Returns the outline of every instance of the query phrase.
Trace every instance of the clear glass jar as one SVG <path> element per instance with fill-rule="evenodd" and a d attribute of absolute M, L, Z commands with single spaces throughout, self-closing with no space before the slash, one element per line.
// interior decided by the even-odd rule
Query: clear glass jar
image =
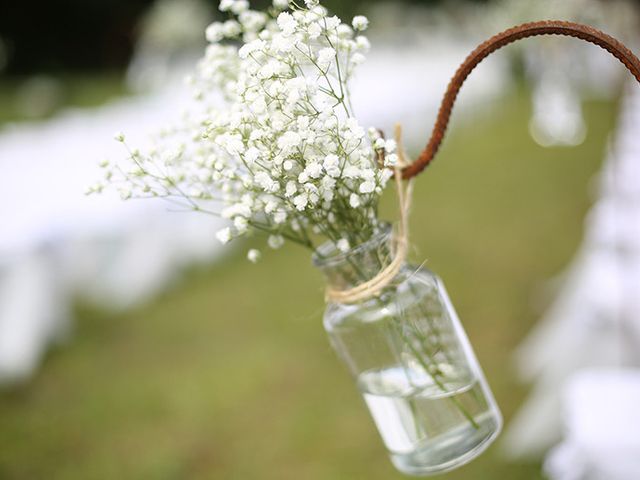
<path fill-rule="evenodd" d="M 497 436 L 502 426 L 501 415 L 468 340 L 440 279 L 428 269 L 405 265 L 389 286 L 374 298 L 354 304 L 329 303 L 324 316 L 324 325 L 334 348 L 353 374 L 395 466 L 405 474 L 426 475 L 445 472 L 467 463 L 487 448 Z M 370 240 L 346 253 L 338 252 L 332 244 L 322 245 L 314 256 L 314 264 L 323 271 L 331 289 L 346 290 L 373 278 L 391 261 L 391 229 L 387 227 Z"/>

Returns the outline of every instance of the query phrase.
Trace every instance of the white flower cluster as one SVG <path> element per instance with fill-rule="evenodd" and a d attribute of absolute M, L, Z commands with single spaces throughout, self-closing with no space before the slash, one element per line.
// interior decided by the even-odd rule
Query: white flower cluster
<path fill-rule="evenodd" d="M 256 229 L 269 233 L 269 247 L 280 248 L 286 238 L 314 249 L 317 235 L 329 238 L 341 251 L 366 240 L 378 229 L 377 209 L 379 198 L 392 172 L 388 167 L 397 160 L 395 142 L 383 140 L 375 129 L 365 130 L 354 117 L 349 94 L 349 81 L 370 47 L 368 40 L 359 33 L 368 27 L 368 19 L 358 15 L 350 25 L 331 15 L 315 0 L 306 0 L 302 6 L 293 1 L 275 0 L 268 13 L 251 10 L 247 0 L 221 0 L 220 10 L 229 14 L 229 20 L 212 24 L 205 30 L 209 45 L 191 82 L 204 106 L 203 113 L 181 126 L 180 131 L 189 135 L 190 140 L 172 148 L 162 148 L 144 155 L 136 151 L 130 152 L 132 169 L 114 169 L 106 166 L 112 184 L 124 180 L 123 197 L 145 197 L 152 196 L 180 199 L 191 208 L 203 211 L 215 211 L 231 221 L 232 226 L 218 232 L 218 239 L 224 243 Z M 210 108 L 208 100 L 222 92 L 227 103 L 224 109 Z M 250 259 L 256 262 L 260 255 L 252 250 Z M 124 135 L 118 134 L 118 139 L 124 143 Z"/>

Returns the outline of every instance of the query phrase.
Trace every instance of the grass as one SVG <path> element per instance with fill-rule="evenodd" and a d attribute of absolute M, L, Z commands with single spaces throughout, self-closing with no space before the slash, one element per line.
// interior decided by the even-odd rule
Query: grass
<path fill-rule="evenodd" d="M 73 107 L 93 107 L 101 104 L 108 100 L 117 98 L 128 93 L 121 74 L 115 72 L 111 74 L 89 75 L 66 75 L 31 77 L 0 77 L 0 126 L 6 122 L 17 122 L 39 120 L 49 118 L 64 108 Z"/>
<path fill-rule="evenodd" d="M 212 268 L 193 271 L 182 283 L 153 303 L 125 314 L 110 315 L 81 308 L 73 341 L 51 353 L 39 374 L 27 385 L 0 395 L 0 478 L 5 479 L 209 479 L 313 480 L 344 479 L 387 480 L 405 478 L 393 469 L 354 384 L 329 347 L 321 325 L 323 282 L 310 265 L 309 253 L 295 248 L 269 253 L 258 267 L 243 260 L 247 244 L 239 246 Z M 585 107 L 590 133 L 586 143 L 575 149 L 541 149 L 531 142 L 526 129 L 530 109 L 525 94 L 503 99 L 491 114 L 467 123 L 449 136 L 438 160 L 417 182 L 412 223 L 412 240 L 418 251 L 412 256 L 419 262 L 426 258 L 429 266 L 443 277 L 507 420 L 527 393 L 514 379 L 510 354 L 538 317 L 530 299 L 540 284 L 566 266 L 581 239 L 583 218 L 589 206 L 588 185 L 603 156 L 605 142 L 616 115 L 611 103 L 590 103 Z M 502 461 L 495 446 L 469 465 L 442 477 L 448 479 L 541 479 L 539 464 L 510 464 Z M 393 213 L 392 197 L 385 208 Z"/>

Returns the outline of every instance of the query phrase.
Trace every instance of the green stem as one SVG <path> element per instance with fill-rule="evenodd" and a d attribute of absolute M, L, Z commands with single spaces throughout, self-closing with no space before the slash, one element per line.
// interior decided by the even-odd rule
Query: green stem
<path fill-rule="evenodd" d="M 433 367 L 436 363 L 433 357 L 441 350 L 449 362 L 452 363 L 450 359 L 446 353 L 446 349 L 441 344 L 436 346 L 437 350 L 433 353 L 429 353 L 430 348 L 427 347 L 425 343 L 427 339 L 413 322 L 406 322 L 412 330 L 414 338 L 417 339 L 422 351 L 418 351 L 414 344 L 413 339 L 407 336 L 402 327 L 402 325 L 398 325 L 397 319 L 389 317 L 392 326 L 396 326 L 404 342 L 410 349 L 414 357 L 433 381 L 436 386 L 443 392 L 448 392 L 448 390 L 438 377 L 437 373 L 425 363 L 425 358 L 428 358 Z M 459 400 L 454 395 L 446 397 L 453 403 L 460 412 L 470 423 L 476 431 L 480 427 L 473 417 Z M 421 308 L 424 318 L 428 321 L 428 316 L 425 311 Z M 376 255 L 381 270 L 383 264 L 380 258 Z M 376 301 L 382 307 L 382 300 L 377 296 Z M 415 297 L 415 291 L 411 285 L 411 290 Z M 438 341 L 441 338 L 438 331 Z M 406 378 L 411 382 L 410 376 Z"/>

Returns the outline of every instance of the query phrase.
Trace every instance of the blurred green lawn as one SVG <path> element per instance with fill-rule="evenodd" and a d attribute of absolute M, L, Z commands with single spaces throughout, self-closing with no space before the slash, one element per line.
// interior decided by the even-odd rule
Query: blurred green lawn
<path fill-rule="evenodd" d="M 243 257 L 247 247 L 262 244 L 257 239 L 238 246 L 211 268 L 193 271 L 174 288 L 153 303 L 125 314 L 110 315 L 81 308 L 73 341 L 51 353 L 39 374 L 28 385 L 0 394 L 0 479 L 265 479 L 269 480 L 386 479 L 405 478 L 394 471 L 352 380 L 329 347 L 322 328 L 323 282 L 311 266 L 308 253 L 295 247 L 267 254 L 259 266 L 250 265 Z M 527 393 L 513 378 L 511 351 L 538 318 L 531 299 L 543 282 L 564 268 L 581 240 L 584 216 L 589 206 L 588 183 L 601 163 L 606 139 L 615 119 L 615 107 L 607 103 L 590 103 L 585 107 L 590 134 L 583 146 L 571 149 L 541 149 L 528 136 L 529 103 L 526 94 L 514 94 L 483 114 L 465 122 L 450 135 L 436 163 L 417 182 L 411 236 L 417 250 L 412 257 L 419 262 L 423 260 L 444 279 L 507 420 Z M 512 480 L 541 478 L 539 464 L 508 464 L 501 460 L 495 445 L 475 462 L 440 478 L 485 480 L 503 478 Z M 388 197 L 386 210 L 393 213 L 393 199 Z"/>
<path fill-rule="evenodd" d="M 50 76 L 15 77 L 4 77 L 0 74 L 0 128 L 4 122 L 17 122 L 44 119 L 50 117 L 63 108 L 74 107 L 91 107 L 99 105 L 108 100 L 127 94 L 125 83 L 122 80 L 122 74 L 114 72 L 110 74 L 92 75 L 80 75 L 74 74 Z"/>

